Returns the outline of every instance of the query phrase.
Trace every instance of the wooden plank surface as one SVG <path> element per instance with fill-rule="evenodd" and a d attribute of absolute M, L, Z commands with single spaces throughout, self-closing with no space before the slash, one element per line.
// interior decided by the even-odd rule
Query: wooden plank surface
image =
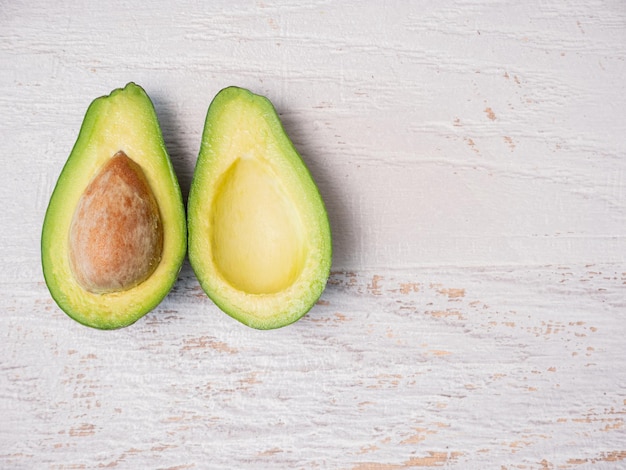
<path fill-rule="evenodd" d="M 383 470 L 410 468 L 581 469 L 626 467 L 626 345 L 626 11 L 620 1 L 512 2 L 497 1 L 403 2 L 176 2 L 105 1 L 88 6 L 66 0 L 53 3 L 20 0 L 0 3 L 0 261 L 0 468 L 325 468 Z M 237 84 L 270 97 L 318 184 L 328 208 L 334 239 L 333 274 L 319 304 L 300 322 L 278 331 L 261 332 L 244 327 L 219 311 L 203 293 L 187 263 L 173 291 L 158 308 L 127 329 L 105 333 L 77 325 L 55 306 L 42 279 L 39 249 L 41 226 L 48 200 L 91 100 L 129 82 L 139 82 L 152 97 L 185 198 L 188 192 L 207 107 L 220 88 Z"/>

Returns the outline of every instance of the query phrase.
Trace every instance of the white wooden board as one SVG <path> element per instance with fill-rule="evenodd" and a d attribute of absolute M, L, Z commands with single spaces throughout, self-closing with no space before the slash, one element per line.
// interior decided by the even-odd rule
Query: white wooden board
<path fill-rule="evenodd" d="M 626 6 L 622 1 L 514 2 L 497 1 L 401 2 L 149 2 L 15 1 L 0 3 L 0 382 L 0 468 L 324 468 L 382 470 L 410 468 L 585 469 L 626 467 L 626 140 Z M 219 311 L 202 292 L 187 263 L 173 291 L 158 308 L 127 329 L 105 333 L 77 325 L 56 307 L 44 284 L 40 264 L 40 230 L 48 200 L 91 100 L 131 81 L 144 87 L 153 100 L 184 195 L 188 193 L 207 107 L 217 92 L 228 84 L 246 87 L 271 99 L 317 182 L 328 208 L 334 237 L 333 274 L 319 304 L 300 322 L 275 332 L 250 330 Z"/>

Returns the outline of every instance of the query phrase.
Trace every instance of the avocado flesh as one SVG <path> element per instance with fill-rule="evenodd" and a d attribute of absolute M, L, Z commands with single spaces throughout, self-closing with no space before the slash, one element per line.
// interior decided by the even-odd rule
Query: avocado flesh
<path fill-rule="evenodd" d="M 53 191 L 43 224 L 42 237 L 42 264 L 45 280 L 52 296 L 61 309 L 78 322 L 95 328 L 108 329 L 120 328 L 132 324 L 159 304 L 171 289 L 181 268 L 186 250 L 186 221 L 180 188 L 166 149 L 153 105 L 144 90 L 133 82 L 125 87 L 94 100 L 88 108 L 76 142 Z M 98 183 L 104 176 L 119 176 L 123 182 Z M 129 273 L 118 272 L 125 268 Z M 125 205 L 131 207 L 124 213 Z"/>
<path fill-rule="evenodd" d="M 265 98 L 238 87 L 229 87 L 218 93 L 208 109 L 199 156 L 196 164 L 188 202 L 189 260 L 204 291 L 223 311 L 246 325 L 259 329 L 277 328 L 293 323 L 309 311 L 324 290 L 330 269 L 332 253 L 331 233 L 327 215 L 321 196 L 307 168 L 285 132 L 273 105 Z"/>

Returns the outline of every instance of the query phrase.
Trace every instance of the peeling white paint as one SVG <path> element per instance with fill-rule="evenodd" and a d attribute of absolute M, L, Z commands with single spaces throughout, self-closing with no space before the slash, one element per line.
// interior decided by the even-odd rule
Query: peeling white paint
<path fill-rule="evenodd" d="M 290 2 L 153 2 L 149 5 L 119 0 L 82 7 L 64 0 L 54 3 L 13 1 L 0 6 L 0 196 L 2 202 L 0 242 L 0 468 L 325 468 L 383 470 L 408 468 L 611 469 L 626 465 L 626 349 L 624 345 L 626 302 L 626 92 L 626 12 L 617 2 L 523 2 L 479 1 L 362 3 Z M 335 241 L 334 271 L 322 299 L 303 320 L 282 330 L 263 332 L 248 329 L 220 312 L 203 294 L 187 263 L 171 295 L 154 311 L 124 331 L 101 332 L 78 325 L 58 310 L 43 284 L 39 255 L 41 224 L 48 199 L 91 100 L 133 79 L 152 96 L 184 194 L 188 192 L 207 107 L 215 94 L 227 84 L 247 87 L 271 98 L 320 187 L 328 207 Z"/>

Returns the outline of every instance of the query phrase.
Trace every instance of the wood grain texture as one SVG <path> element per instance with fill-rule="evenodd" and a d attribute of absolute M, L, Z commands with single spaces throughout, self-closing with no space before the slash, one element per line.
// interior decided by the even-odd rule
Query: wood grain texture
<path fill-rule="evenodd" d="M 0 468 L 334 468 L 352 470 L 420 468 L 573 469 L 626 467 L 626 346 L 626 140 L 626 7 L 619 1 L 509 2 L 494 0 L 434 2 L 224 2 L 140 2 L 116 0 L 88 5 L 66 0 L 53 3 L 19 0 L 0 4 L 0 262 Z M 201 291 L 189 266 L 185 264 L 174 290 L 157 309 L 124 331 L 100 332 L 76 324 L 57 309 L 42 280 L 39 249 L 41 224 L 52 189 L 74 142 L 89 102 L 130 81 L 140 83 L 152 97 L 184 195 L 188 193 L 207 107 L 220 88 L 236 84 L 270 97 L 318 184 L 328 208 L 334 237 L 333 275 L 319 304 L 298 323 L 277 331 L 261 332 L 246 328 L 220 312 Z"/>
<path fill-rule="evenodd" d="M 176 288 L 159 308 L 129 328 L 111 333 L 91 330 L 74 323 L 57 310 L 42 285 L 19 284 L 2 320 L 10 339 L 1 346 L 3 362 L 3 462 L 7 466 L 71 468 L 106 466 L 176 468 L 394 468 L 413 467 L 486 468 L 497 465 L 506 468 L 578 468 L 583 464 L 609 468 L 626 459 L 623 444 L 626 407 L 623 341 L 614 328 L 622 322 L 626 301 L 626 274 L 609 265 L 582 267 L 550 266 L 536 268 L 422 269 L 415 272 L 336 272 L 316 309 L 295 325 L 277 331 L 261 332 L 244 327 L 217 310 L 199 289 L 191 271 L 186 266 Z M 37 325 L 25 323 L 31 312 L 38 312 Z"/>

